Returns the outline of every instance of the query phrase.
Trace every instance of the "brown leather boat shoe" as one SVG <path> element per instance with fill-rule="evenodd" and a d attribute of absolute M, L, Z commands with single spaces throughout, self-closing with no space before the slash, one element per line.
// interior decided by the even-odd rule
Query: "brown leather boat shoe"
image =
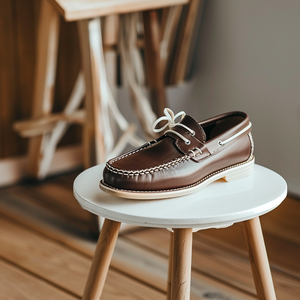
<path fill-rule="evenodd" d="M 154 131 L 159 132 L 165 130 L 164 134 L 157 139 L 147 143 L 142 146 L 108 161 L 103 172 L 103 179 L 100 183 L 100 188 L 104 191 L 119 197 L 144 200 L 168 198 L 186 195 L 197 191 L 213 181 L 223 178 L 227 181 L 234 180 L 246 176 L 252 172 L 254 161 L 253 151 L 254 147 L 251 131 L 251 126 L 248 115 L 243 112 L 230 112 L 199 122 L 182 112 L 175 115 L 167 107 L 164 111 L 165 115 L 157 120 L 154 124 Z M 156 126 L 162 121 L 168 121 L 162 128 L 156 130 Z M 181 120 L 177 124 L 175 120 L 181 116 Z"/>

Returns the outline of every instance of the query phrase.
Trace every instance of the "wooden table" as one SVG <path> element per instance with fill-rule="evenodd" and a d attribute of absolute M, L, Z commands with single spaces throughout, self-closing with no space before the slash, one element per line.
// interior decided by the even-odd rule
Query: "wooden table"
<path fill-rule="evenodd" d="M 163 63 L 160 54 L 161 33 L 159 29 L 157 9 L 163 7 L 176 10 L 180 16 L 181 6 L 190 2 L 189 0 L 156 0 L 150 1 L 140 0 L 41 0 L 39 8 L 39 17 L 36 48 L 36 58 L 31 119 L 15 123 L 14 128 L 21 136 L 29 138 L 28 149 L 28 162 L 27 175 L 41 180 L 46 177 L 52 163 L 56 148 L 70 124 L 82 124 L 82 147 L 84 169 L 106 161 L 109 155 L 117 156 L 129 142 L 133 147 L 137 147 L 144 143 L 136 134 L 135 126 L 127 121 L 119 111 L 111 91 L 111 85 L 116 86 L 116 73 L 108 72 L 107 65 L 116 72 L 117 53 L 116 46 L 119 42 L 118 27 L 119 14 L 141 11 L 143 15 L 144 39 L 139 47 L 143 47 L 149 88 L 151 94 L 156 100 L 150 103 L 159 103 L 160 107 L 156 107 L 161 113 L 166 106 L 166 100 L 162 67 L 166 65 L 166 58 Z M 53 105 L 57 68 L 61 16 L 68 22 L 76 22 L 78 27 L 82 69 L 77 75 L 74 86 L 66 105 L 62 112 L 53 112 Z M 188 18 L 188 24 L 182 28 L 185 35 L 191 37 L 191 30 L 198 11 L 197 7 L 202 0 L 193 0 L 188 7 L 193 16 Z M 151 111 L 151 107 L 148 103 L 144 110 L 139 110 L 139 119 L 143 121 L 148 120 L 145 127 L 150 128 L 156 117 Z M 181 59 L 175 58 L 176 61 L 186 61 L 188 52 L 181 51 L 181 44 L 176 49 Z M 91 214 L 92 231 L 98 231 L 98 223 L 95 217 Z M 121 133 L 118 139 L 113 134 L 117 132 Z M 136 91 L 135 99 L 142 99 Z M 111 55 L 107 64 L 107 51 Z M 179 22 L 173 15 L 173 22 Z M 129 70 L 128 63 L 123 69 Z M 183 45 L 190 44 L 186 39 Z M 124 20 L 125 14 L 120 19 Z M 104 17 L 100 23 L 100 17 Z M 125 74 L 126 79 L 130 77 Z"/>
<path fill-rule="evenodd" d="M 143 11 L 145 38 L 145 51 L 146 63 L 149 67 L 148 85 L 159 103 L 161 104 L 160 111 L 166 106 L 166 98 L 164 90 L 164 82 L 161 67 L 160 52 L 159 48 L 161 36 L 158 27 L 157 13 L 156 9 L 185 4 L 190 0 L 156 0 L 152 1 L 140 0 L 41 0 L 37 41 L 37 51 L 32 112 L 32 119 L 16 123 L 13 127 L 24 137 L 29 137 L 28 162 L 28 173 L 33 177 L 41 179 L 45 178 L 53 157 L 57 145 L 71 122 L 83 125 L 83 140 L 84 166 L 89 167 L 105 161 L 107 153 L 111 150 L 108 145 L 113 144 L 113 135 L 109 118 L 110 114 L 114 115 L 110 110 L 117 110 L 116 104 L 110 104 L 113 100 L 107 78 L 104 56 L 100 17 Z M 82 72 L 79 73 L 67 105 L 62 113 L 56 113 L 52 112 L 59 38 L 59 32 L 60 14 L 67 21 L 77 21 L 81 51 Z M 120 127 L 121 131 L 128 135 L 132 135 L 132 130 L 123 117 Z M 107 38 L 118 40 L 118 36 L 112 28 L 112 34 Z M 81 101 L 85 95 L 85 109 L 80 109 Z M 116 120 L 120 120 L 120 112 L 117 112 Z M 201 0 L 196 0 L 197 4 Z"/>

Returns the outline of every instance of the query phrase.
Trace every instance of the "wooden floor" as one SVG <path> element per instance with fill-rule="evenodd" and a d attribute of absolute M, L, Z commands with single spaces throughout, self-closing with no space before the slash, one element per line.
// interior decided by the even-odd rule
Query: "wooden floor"
<path fill-rule="evenodd" d="M 81 298 L 96 243 L 87 230 L 87 225 L 90 221 L 90 215 L 80 209 L 72 194 L 72 182 L 76 174 L 74 173 L 50 179 L 40 184 L 29 183 L 1 189 L 0 194 L 0 300 L 20 300 L 24 299 L 37 300 L 57 299 L 68 300 Z M 238 223 L 227 229 L 204 230 L 194 234 L 192 282 L 192 294 L 191 299 L 218 300 L 256 299 L 255 292 L 242 229 Z M 166 230 L 137 228 L 133 231 L 122 233 L 118 240 L 104 290 L 102 300 L 157 299 L 165 299 L 169 242 L 169 232 Z M 279 208 L 261 218 L 268 253 L 277 296 L 278 300 L 300 300 L 300 202 L 288 197 Z"/>

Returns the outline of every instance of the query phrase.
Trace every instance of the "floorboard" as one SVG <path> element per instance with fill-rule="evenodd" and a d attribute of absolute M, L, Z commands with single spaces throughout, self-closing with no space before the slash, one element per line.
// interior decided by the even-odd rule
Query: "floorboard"
<path fill-rule="evenodd" d="M 60 231 L 60 237 L 53 242 L 52 238 L 58 230 L 49 228 L 41 222 L 36 231 L 26 219 L 18 219 L 16 214 L 6 212 L 6 216 L 0 219 L 0 242 L 3 246 L 0 252 L 0 256 L 39 276 L 41 276 L 61 288 L 72 292 L 79 296 L 83 288 L 84 280 L 87 275 L 88 269 L 95 246 L 95 242 L 81 239 L 75 238 Z M 130 277 L 165 294 L 166 288 L 168 259 L 166 256 L 155 253 L 150 249 L 145 248 L 129 242 L 126 238 L 120 236 L 115 249 L 111 265 L 113 269 L 117 270 Z M 217 295 L 234 300 L 241 299 L 249 300 L 254 298 L 245 293 L 235 290 L 209 277 L 193 272 L 191 299 L 202 299 L 207 295 Z M 9 241 L 12 234 L 16 239 Z M 26 251 L 29 247 L 31 251 Z M 20 258 L 19 253 L 23 253 Z"/>
<path fill-rule="evenodd" d="M 31 275 L 27 272 L 25 272 L 19 268 L 12 265 L 0 259 L 0 282 L 1 300 L 15 300 L 19 299 L 26 300 L 51 300 L 55 299 L 66 300 L 71 300 L 80 299 L 80 298 L 62 291 L 56 287 L 49 284 L 43 280 Z"/>
<path fill-rule="evenodd" d="M 17 300 L 22 299 L 80 299 L 82 294 L 95 247 L 96 241 L 84 223 L 90 219 L 78 205 L 72 194 L 71 187 L 75 174 L 60 176 L 35 185 L 33 183 L 0 189 L 0 281 L 1 299 Z M 241 224 L 236 224 L 226 229 L 200 231 L 194 234 L 193 249 L 193 260 L 191 300 L 252 300 L 256 299 L 254 286 Z M 118 240 L 101 300 L 124 299 L 165 299 L 167 276 L 169 241 L 170 233 L 164 229 L 144 229 L 139 227 L 121 234 Z M 262 225 L 278 300 L 300 300 L 300 262 L 298 258 L 300 251 L 299 225 L 300 209 L 300 202 L 288 197 L 281 206 L 261 218 Z M 65 202 L 56 207 L 56 211 L 64 210 L 62 215 L 49 208 L 59 202 L 61 198 Z M 38 203 L 43 200 L 47 203 Z"/>
<path fill-rule="evenodd" d="M 0 257 L 11 264 L 15 265 L 38 278 L 40 278 L 54 286 L 59 290 L 63 290 L 80 298 L 82 295 L 85 283 L 91 263 L 91 258 L 69 248 L 32 231 L 29 231 L 18 224 L 13 224 L 13 222 L 4 218 L 0 218 Z M 158 291 L 111 268 L 109 272 L 104 291 L 103 299 L 113 299 L 110 297 L 119 297 L 122 299 L 140 299 L 140 295 L 146 295 L 143 299 L 163 299 L 163 293 Z"/>
<path fill-rule="evenodd" d="M 255 295 L 255 290 L 252 278 L 251 270 L 247 254 L 229 248 L 223 247 L 222 243 L 218 243 L 215 240 L 213 244 L 208 240 L 204 241 L 194 237 L 193 246 L 193 261 L 192 266 L 194 270 L 223 282 L 229 286 L 233 286 L 252 295 Z M 129 239 L 129 240 L 167 256 L 169 247 L 169 234 L 166 230 L 156 229 L 148 229 L 143 231 L 138 231 L 125 236 Z M 279 299 L 289 299 L 294 300 L 299 299 L 300 291 L 299 279 L 294 277 L 292 274 L 280 271 L 272 267 L 272 273 L 276 291 Z M 243 235 L 241 236 L 235 238 L 243 239 Z"/>

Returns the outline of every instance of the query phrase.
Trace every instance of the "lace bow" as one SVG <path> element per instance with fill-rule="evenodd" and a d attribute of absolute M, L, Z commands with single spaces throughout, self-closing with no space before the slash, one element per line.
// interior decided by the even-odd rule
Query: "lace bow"
<path fill-rule="evenodd" d="M 170 128 L 163 133 L 171 132 L 175 134 L 179 137 L 188 145 L 192 142 L 178 132 L 172 129 L 176 126 L 179 126 L 184 128 L 193 136 L 195 135 L 195 131 L 191 129 L 187 126 L 181 123 L 180 123 L 186 114 L 183 110 L 175 115 L 174 114 L 172 110 L 168 108 L 165 108 L 164 111 L 165 116 L 163 116 L 159 118 L 154 122 L 153 126 L 153 130 L 156 134 L 164 130 L 168 127 L 168 128 Z M 156 126 L 162 121 L 168 121 L 165 125 L 160 128 L 156 128 Z M 176 119 L 181 116 L 180 122 L 176 122 Z"/>

